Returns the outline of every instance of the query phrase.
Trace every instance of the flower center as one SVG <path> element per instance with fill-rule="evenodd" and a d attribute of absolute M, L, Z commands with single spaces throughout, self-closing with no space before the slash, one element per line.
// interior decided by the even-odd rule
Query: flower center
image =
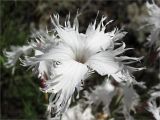
<path fill-rule="evenodd" d="M 87 49 L 83 48 L 85 49 L 78 50 L 80 51 L 75 52 L 75 59 L 76 61 L 82 63 L 83 65 L 86 61 L 87 62 L 88 59 L 91 55 L 91 51 Z"/>
<path fill-rule="evenodd" d="M 82 63 L 83 65 L 86 61 L 85 57 L 81 56 L 80 58 L 80 56 L 76 56 L 76 61 Z"/>

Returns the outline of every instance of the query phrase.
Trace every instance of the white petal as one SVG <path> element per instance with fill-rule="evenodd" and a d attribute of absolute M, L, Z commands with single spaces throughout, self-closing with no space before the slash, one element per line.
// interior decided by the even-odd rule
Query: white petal
<path fill-rule="evenodd" d="M 143 59 L 143 57 L 138 58 L 136 57 L 131 57 L 125 56 L 122 56 L 115 58 L 121 60 L 119 61 L 131 60 L 135 61 L 139 61 Z"/>
<path fill-rule="evenodd" d="M 156 100 L 154 99 L 150 101 L 148 101 L 148 111 L 150 111 L 153 115 L 156 120 L 160 120 L 160 106 L 158 107 L 156 103 Z"/>
<path fill-rule="evenodd" d="M 19 58 L 22 54 L 26 55 L 30 54 L 32 50 L 32 46 L 27 45 L 29 46 L 25 45 L 23 46 L 11 46 L 11 51 L 4 51 L 4 53 L 8 59 L 8 60 L 5 64 L 6 67 L 13 67 L 15 65 Z"/>
<path fill-rule="evenodd" d="M 155 25 L 153 26 L 157 28 L 160 27 L 160 20 L 159 22 L 160 16 L 160 7 L 158 7 L 155 3 L 151 4 L 147 2 L 146 5 L 147 6 L 149 15 L 146 20 L 147 20 L 147 23 L 148 21 L 151 25 Z"/>
<path fill-rule="evenodd" d="M 58 39 L 55 35 L 50 33 L 51 34 L 47 34 L 49 33 L 43 30 L 38 30 L 40 31 L 35 31 L 31 36 L 32 39 L 31 42 L 29 42 L 31 46 L 32 46 L 37 50 L 44 52 L 45 52 L 57 45 L 61 40 L 62 39 Z"/>
<path fill-rule="evenodd" d="M 73 27 L 70 26 L 70 24 L 69 19 L 67 22 L 66 20 L 66 25 L 67 26 L 63 27 L 59 24 L 59 15 L 55 16 L 54 17 L 54 21 L 52 18 L 52 22 L 55 26 L 55 30 L 57 31 L 57 35 L 62 39 L 62 41 L 69 45 L 72 49 L 76 49 L 81 47 L 80 44 L 81 46 L 81 42 L 78 30 L 78 22 L 77 17 L 78 15 L 76 16 L 74 22 Z"/>
<path fill-rule="evenodd" d="M 106 82 L 102 85 L 96 86 L 95 90 L 92 91 L 92 93 L 88 93 L 88 92 L 85 93 L 85 97 L 89 100 L 89 104 L 92 103 L 95 105 L 95 108 L 101 104 L 105 105 L 104 106 L 103 110 L 105 110 L 103 111 L 109 115 L 110 113 L 109 105 L 110 105 L 112 99 L 115 95 L 116 93 L 115 88 L 111 83 L 109 79 L 108 81 L 104 81 Z"/>
<path fill-rule="evenodd" d="M 67 110 L 65 114 L 62 116 L 62 120 L 95 120 L 95 119 L 92 113 L 91 112 L 91 107 L 89 106 L 84 110 L 82 109 L 82 105 L 80 104 L 77 105 Z"/>
<path fill-rule="evenodd" d="M 82 109 L 79 104 L 75 106 L 71 108 L 70 108 L 66 111 L 62 117 L 62 120 L 77 120 L 77 119 L 82 117 Z"/>
<path fill-rule="evenodd" d="M 123 105 L 122 103 L 123 107 L 123 112 L 125 119 L 126 120 L 133 120 L 135 119 L 131 116 L 130 112 L 131 110 L 135 111 L 135 106 L 137 106 L 139 102 L 140 101 L 139 96 L 133 88 L 132 86 L 130 87 L 129 87 L 125 85 L 126 86 L 122 86 L 124 98 L 123 96 L 123 100 L 122 98 Z"/>
<path fill-rule="evenodd" d="M 84 78 L 84 77 L 88 70 L 87 66 L 85 65 L 72 60 L 68 61 L 62 62 L 62 64 L 58 65 L 57 68 L 54 69 L 53 74 L 55 74 L 55 77 L 49 83 L 45 83 L 47 84 L 47 87 L 43 89 L 47 92 L 56 93 L 60 94 L 59 95 L 59 97 L 57 101 L 54 101 L 56 106 L 57 110 L 56 112 L 60 110 L 62 112 L 66 110 L 67 109 L 66 105 L 67 105 L 69 99 L 70 99 L 74 92 L 76 88 L 78 89 L 79 85 L 80 87 L 81 82 Z M 56 77 L 57 76 L 59 77 Z"/>
<path fill-rule="evenodd" d="M 122 69 L 122 70 L 118 72 L 111 75 L 116 81 L 120 83 L 124 82 L 128 82 L 129 84 L 133 82 L 134 82 L 135 79 L 134 78 L 127 69 Z"/>
<path fill-rule="evenodd" d="M 126 48 L 125 50 L 126 45 L 123 41 L 122 44 L 119 48 L 118 48 L 113 51 L 113 53 L 115 56 L 121 54 L 126 51 L 134 48 Z"/>
<path fill-rule="evenodd" d="M 38 55 L 34 57 L 26 58 L 26 60 L 22 60 L 22 62 L 24 66 L 35 65 L 37 63 L 42 62 L 40 61 L 50 60 L 57 61 L 68 60 L 75 59 L 75 56 L 72 50 L 69 46 L 62 44 L 61 44 L 56 47 L 52 49 L 46 53 L 42 54 L 43 55 Z"/>
<path fill-rule="evenodd" d="M 101 75 L 112 74 L 118 72 L 120 69 L 119 63 L 115 61 L 114 57 L 112 53 L 113 52 L 108 51 L 105 51 L 98 53 L 90 57 L 86 63 L 87 65 L 96 71 Z"/>
<path fill-rule="evenodd" d="M 103 49 L 103 50 L 107 49 L 114 46 L 113 45 L 112 37 L 107 33 L 99 32 L 95 31 L 89 36 L 87 36 L 87 41 L 86 46 L 91 50 L 97 52 Z"/>
<path fill-rule="evenodd" d="M 56 47 L 52 49 L 48 52 L 44 54 L 41 58 L 42 59 L 51 59 L 57 61 L 66 60 L 75 59 L 75 54 L 74 54 L 72 49 L 67 45 L 63 44 L 61 44 Z"/>
<path fill-rule="evenodd" d="M 92 26 L 91 24 L 89 25 L 87 30 L 86 33 L 86 47 L 95 52 L 97 52 L 101 50 L 102 49 L 104 50 L 109 48 L 113 48 L 113 41 L 112 39 L 114 35 L 114 32 L 109 32 L 105 33 L 105 26 L 103 25 L 103 21 L 107 18 L 103 17 L 105 18 L 102 17 L 102 19 L 100 23 L 98 25 L 96 29 L 95 26 L 95 22 Z"/>
<path fill-rule="evenodd" d="M 117 31 L 115 34 L 114 38 L 112 39 L 115 41 L 120 40 L 128 33 L 126 32 Z"/>
<path fill-rule="evenodd" d="M 139 96 L 133 88 L 134 87 L 123 86 L 123 90 L 124 96 L 123 101 L 125 106 L 128 110 L 132 110 L 130 109 L 134 110 L 134 106 L 138 105 L 139 100 Z"/>
<path fill-rule="evenodd" d="M 51 63 L 50 61 L 43 61 L 39 63 L 38 72 L 39 73 L 38 77 L 45 80 L 49 77 L 50 70 L 49 72 L 51 65 L 50 67 Z M 46 79 L 46 77 L 47 77 L 47 78 Z"/>

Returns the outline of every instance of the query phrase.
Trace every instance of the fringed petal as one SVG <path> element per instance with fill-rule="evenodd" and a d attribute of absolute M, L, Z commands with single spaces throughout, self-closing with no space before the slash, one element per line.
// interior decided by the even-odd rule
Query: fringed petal
<path fill-rule="evenodd" d="M 51 82 L 46 82 L 46 86 L 43 90 L 43 91 L 51 93 L 54 93 L 60 96 L 55 100 L 53 100 L 54 104 L 52 107 L 53 107 L 55 111 L 52 111 L 53 114 L 59 115 L 66 111 L 67 107 L 68 109 L 70 99 L 73 94 L 76 88 L 78 90 L 82 80 L 84 80 L 84 77 L 88 70 L 87 66 L 84 65 L 80 63 L 73 61 L 70 60 L 70 61 L 63 62 L 63 63 L 59 65 L 55 68 L 52 70 L 55 70 L 51 73 L 54 73 L 53 77 L 54 78 L 49 81 Z"/>
<path fill-rule="evenodd" d="M 101 75 L 113 74 L 119 71 L 120 70 L 120 66 L 118 62 L 116 62 L 112 53 L 113 52 L 107 51 L 103 51 L 105 52 L 101 52 L 94 55 L 90 57 L 86 63 L 86 64 L 96 71 Z"/>
<path fill-rule="evenodd" d="M 27 45 L 29 46 L 26 45 L 21 47 L 19 46 L 11 46 L 11 51 L 4 51 L 4 55 L 6 56 L 8 60 L 5 64 L 6 67 L 13 67 L 16 63 L 21 55 L 24 55 L 22 54 L 26 55 L 30 54 L 32 50 L 32 46 Z"/>

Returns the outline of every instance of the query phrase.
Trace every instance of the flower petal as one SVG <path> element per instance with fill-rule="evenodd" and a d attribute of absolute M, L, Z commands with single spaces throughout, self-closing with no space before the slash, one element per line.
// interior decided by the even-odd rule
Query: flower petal
<path fill-rule="evenodd" d="M 33 69 L 34 72 L 37 73 L 38 73 L 38 78 L 40 78 L 42 80 L 47 80 L 49 76 L 49 71 L 51 67 L 51 65 L 50 67 L 51 61 L 47 60 L 49 61 L 42 61 L 35 65 L 35 67 Z M 40 50 L 35 50 L 35 55 L 41 55 L 44 53 L 40 51 L 38 51 Z"/>
<path fill-rule="evenodd" d="M 115 61 L 114 57 L 112 53 L 113 52 L 108 51 L 105 51 L 98 53 L 90 57 L 86 63 L 87 65 L 96 71 L 101 75 L 112 74 L 118 72 L 120 69 L 119 63 Z"/>
<path fill-rule="evenodd" d="M 11 51 L 4 51 L 5 56 L 9 59 L 8 60 L 5 64 L 6 67 L 13 67 L 16 63 L 21 55 L 23 54 L 27 55 L 31 53 L 32 49 L 32 46 L 26 45 L 22 46 L 11 46 Z"/>
<path fill-rule="evenodd" d="M 91 106 L 88 106 L 88 107 L 84 109 L 82 108 L 83 106 L 83 104 L 77 104 L 77 105 L 69 109 L 68 108 L 68 112 L 67 110 L 66 113 L 62 116 L 62 120 L 95 120 L 95 119 L 92 113 Z"/>
<path fill-rule="evenodd" d="M 79 27 L 78 22 L 78 18 L 77 20 L 78 15 L 78 13 L 76 17 L 75 16 L 73 27 L 71 27 L 69 20 L 65 22 L 66 26 L 64 27 L 59 24 L 59 15 L 54 15 L 54 19 L 51 18 L 53 24 L 54 24 L 56 32 L 57 32 L 57 36 L 59 36 L 62 40 L 64 42 L 68 45 L 73 49 L 76 49 L 81 47 L 80 45 L 81 42 L 78 30 L 78 25 Z"/>
<path fill-rule="evenodd" d="M 112 76 L 117 82 L 121 83 L 122 82 L 126 82 L 130 83 L 134 82 L 135 79 L 134 78 L 127 69 L 123 68 L 124 69 L 114 74 L 112 74 Z"/>
<path fill-rule="evenodd" d="M 137 106 L 140 100 L 140 97 L 139 96 L 133 88 L 132 86 L 130 87 L 126 86 L 122 86 L 123 91 L 123 95 L 124 97 L 122 99 L 123 105 L 122 103 L 123 109 L 123 111 L 122 109 L 125 119 L 126 120 L 134 120 L 131 114 L 130 113 L 131 109 L 133 111 L 135 111 L 135 106 Z"/>
<path fill-rule="evenodd" d="M 73 52 L 69 46 L 62 44 L 61 44 L 56 47 L 48 51 L 48 52 L 41 55 L 37 55 L 33 57 L 27 58 L 24 60 L 22 60 L 23 66 L 35 65 L 36 64 L 42 61 L 49 60 L 58 61 L 75 59 L 75 56 Z"/>
<path fill-rule="evenodd" d="M 57 108 L 56 112 L 59 111 L 63 112 L 64 111 L 67 109 L 67 105 L 69 100 L 73 94 L 76 88 L 77 90 L 80 88 L 77 88 L 81 85 L 81 81 L 84 80 L 85 74 L 87 73 L 88 69 L 86 65 L 82 64 L 72 60 L 68 60 L 70 61 L 65 61 L 61 63 L 63 64 L 58 65 L 56 69 L 55 67 L 52 72 L 54 75 L 49 82 L 46 82 L 47 87 L 45 88 L 44 89 L 45 92 L 54 93 L 58 93 L 59 95 L 59 96 L 58 100 L 54 101 L 53 99 L 53 102 L 55 102 L 56 110 Z"/>
<path fill-rule="evenodd" d="M 112 32 L 109 32 L 105 33 L 106 24 L 104 27 L 103 22 L 106 18 L 107 17 L 102 17 L 101 21 L 100 22 L 97 27 L 96 29 L 95 26 L 95 22 L 92 26 L 92 24 L 89 25 L 87 30 L 86 33 L 87 38 L 86 39 L 86 47 L 95 52 L 99 52 L 102 48 L 104 50 L 110 48 L 110 47 L 113 48 L 113 41 L 112 39 L 114 35 L 114 34 L 113 30 Z"/>

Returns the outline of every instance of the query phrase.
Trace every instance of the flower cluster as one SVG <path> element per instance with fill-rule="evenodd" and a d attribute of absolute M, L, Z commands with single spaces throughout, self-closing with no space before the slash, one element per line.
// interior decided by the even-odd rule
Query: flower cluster
<path fill-rule="evenodd" d="M 106 76 L 111 77 L 117 82 L 128 87 L 133 84 L 143 85 L 135 80 L 131 73 L 134 71 L 138 71 L 143 69 L 145 67 L 139 68 L 132 67 L 128 65 L 139 61 L 144 57 L 137 58 L 123 55 L 125 51 L 132 49 L 133 48 L 126 48 L 126 44 L 120 40 L 127 34 L 123 30 L 119 30 L 116 28 L 110 32 L 106 32 L 106 28 L 112 21 L 106 23 L 106 17 L 102 17 L 99 23 L 97 23 L 97 19 L 92 23 L 90 23 L 85 33 L 79 33 L 79 27 L 78 18 L 79 14 L 75 17 L 73 25 L 70 21 L 70 15 L 68 15 L 67 19 L 64 26 L 59 23 L 59 15 L 57 14 L 50 18 L 54 27 L 53 31 L 43 31 L 37 32 L 32 35 L 33 39 L 27 47 L 18 48 L 18 50 L 11 52 L 6 52 L 8 56 L 9 60 L 8 64 L 12 64 L 9 66 L 13 66 L 18 57 L 23 53 L 29 50 L 33 50 L 35 55 L 31 57 L 27 56 L 24 56 L 25 59 L 20 59 L 23 66 L 28 66 L 32 67 L 36 74 L 38 72 L 38 76 L 43 84 L 41 86 L 41 90 L 47 93 L 51 93 L 49 100 L 48 110 L 49 112 L 49 117 L 55 119 L 59 119 L 63 113 L 67 110 L 71 102 L 72 97 L 75 92 L 79 92 L 82 88 L 84 81 L 94 73 L 96 73 L 102 76 Z M 130 109 L 130 103 L 123 109 Z M 124 102 L 127 102 L 128 98 L 124 98 Z M 108 97 L 110 91 L 106 90 L 108 91 L 107 95 Z M 100 89 L 96 89 L 101 92 L 101 87 Z"/>
<path fill-rule="evenodd" d="M 153 0 L 151 5 L 149 2 L 146 2 L 146 6 L 148 14 L 149 15 L 144 16 L 143 18 L 146 23 L 145 27 L 146 26 L 149 26 L 150 28 L 149 30 L 150 34 L 148 38 L 147 37 L 148 43 L 147 43 L 150 47 L 153 46 L 154 46 L 158 53 L 158 56 L 160 56 L 160 51 L 159 53 L 160 49 L 160 7 L 156 5 L 154 1 Z"/>

